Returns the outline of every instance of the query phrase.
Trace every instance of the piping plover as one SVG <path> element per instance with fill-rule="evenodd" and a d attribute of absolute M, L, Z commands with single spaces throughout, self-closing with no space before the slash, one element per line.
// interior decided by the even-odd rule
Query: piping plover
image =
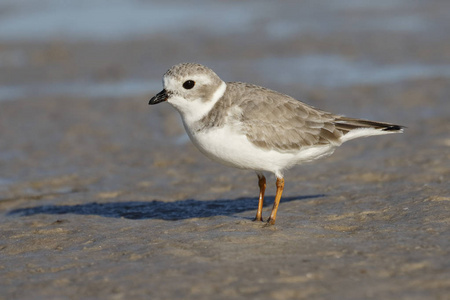
<path fill-rule="evenodd" d="M 203 154 L 212 159 L 226 165 L 239 168 L 254 170 L 258 176 L 260 192 L 257 212 L 255 220 L 262 221 L 262 212 L 266 182 L 263 171 L 275 173 L 277 192 L 268 224 L 275 224 L 277 211 L 284 186 L 283 171 L 295 165 L 315 160 L 332 154 L 336 147 L 347 141 L 361 137 L 403 132 L 403 126 L 393 124 L 350 118 L 326 112 L 303 103 L 287 95 L 255 85 L 239 82 L 224 82 L 210 69 L 200 64 L 185 63 L 172 66 L 163 76 L 164 89 L 148 101 L 151 105 L 167 101 L 178 110 L 187 133 L 191 140 Z"/>

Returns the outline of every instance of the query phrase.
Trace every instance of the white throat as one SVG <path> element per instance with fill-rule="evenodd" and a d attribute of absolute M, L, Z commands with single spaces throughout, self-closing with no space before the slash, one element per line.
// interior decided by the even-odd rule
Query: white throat
<path fill-rule="evenodd" d="M 226 89 L 226 83 L 222 81 L 221 85 L 217 89 L 209 101 L 204 101 L 204 99 L 196 99 L 192 101 L 186 102 L 186 100 L 175 97 L 171 98 L 168 102 L 172 104 L 180 113 L 184 123 L 188 126 L 199 120 L 207 114 L 224 94 Z"/>

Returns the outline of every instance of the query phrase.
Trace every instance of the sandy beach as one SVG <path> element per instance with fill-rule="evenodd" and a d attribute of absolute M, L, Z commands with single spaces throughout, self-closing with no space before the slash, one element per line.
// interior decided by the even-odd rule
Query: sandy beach
<path fill-rule="evenodd" d="M 62 6 L 51 0 L 43 4 L 32 0 L 26 7 L 9 0 L 0 5 L 0 221 L 0 299 L 441 299 L 450 299 L 450 44 L 449 3 L 436 0 L 413 4 L 407 1 L 341 1 L 315 1 L 274 3 L 206 1 L 160 3 L 95 0 L 84 6 Z M 285 173 L 285 187 L 275 227 L 252 221 L 258 204 L 258 181 L 254 172 L 229 168 L 208 160 L 193 146 L 186 135 L 177 112 L 167 103 L 149 107 L 148 100 L 162 89 L 161 77 L 171 65 L 188 60 L 209 66 L 226 81 L 245 81 L 278 90 L 323 110 L 359 118 L 396 123 L 407 127 L 404 133 L 356 140 L 344 144 L 329 158 L 293 168 Z M 275 178 L 270 174 L 263 217 L 268 218 L 274 198 Z"/>

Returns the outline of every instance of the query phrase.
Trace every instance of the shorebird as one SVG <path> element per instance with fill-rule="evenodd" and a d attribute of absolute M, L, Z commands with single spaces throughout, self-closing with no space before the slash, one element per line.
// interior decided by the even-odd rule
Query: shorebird
<path fill-rule="evenodd" d="M 308 162 L 331 155 L 337 147 L 343 143 L 356 138 L 403 132 L 403 126 L 388 123 L 345 117 L 320 110 L 299 101 L 289 96 L 260 86 L 239 82 L 225 82 L 210 69 L 200 64 L 182 63 L 171 67 L 163 76 L 163 90 L 149 100 L 150 105 L 167 102 L 178 110 L 187 133 L 194 145 L 206 156 L 225 165 L 256 171 L 260 190 L 258 208 L 254 221 L 263 221 L 262 214 L 266 184 L 266 179 L 263 172 L 273 172 L 276 177 L 276 196 L 270 216 L 267 221 L 270 225 L 275 224 L 277 212 L 284 186 L 283 172 L 295 165 Z"/>

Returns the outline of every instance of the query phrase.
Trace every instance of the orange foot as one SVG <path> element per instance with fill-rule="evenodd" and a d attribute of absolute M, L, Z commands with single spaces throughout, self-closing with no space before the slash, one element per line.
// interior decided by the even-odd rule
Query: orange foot
<path fill-rule="evenodd" d="M 267 221 L 267 225 L 275 225 L 275 219 L 273 219 L 269 218 Z"/>

